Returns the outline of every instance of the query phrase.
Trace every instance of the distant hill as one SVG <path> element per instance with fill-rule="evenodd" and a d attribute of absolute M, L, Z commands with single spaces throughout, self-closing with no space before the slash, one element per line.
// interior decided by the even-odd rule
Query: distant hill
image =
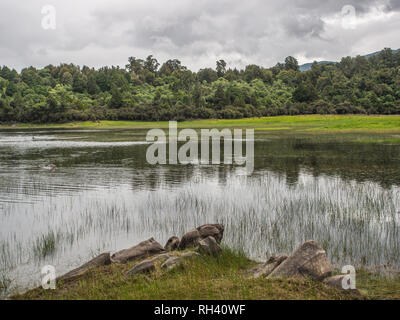
<path fill-rule="evenodd" d="M 299 66 L 301 72 L 307 71 L 311 69 L 313 63 L 307 63 Z M 376 51 L 378 52 L 371 53 L 363 56 L 363 57 L 368 58 L 370 58 L 379 54 L 382 51 Z M 318 64 L 336 64 L 339 62 L 327 61 L 317 61 Z M 400 49 L 396 49 L 398 50 L 391 50 L 395 53 L 399 52 L 400 50 Z"/>
<path fill-rule="evenodd" d="M 311 69 L 313 63 L 307 63 L 299 66 L 301 72 L 307 71 Z M 338 62 L 328 61 L 319 61 L 316 63 L 321 64 L 335 64 Z"/>
<path fill-rule="evenodd" d="M 363 57 L 369 58 L 377 55 L 382 51 L 378 51 L 370 54 L 368 54 Z M 396 49 L 398 50 L 392 50 L 394 54 L 395 53 L 396 53 L 400 51 L 400 49 Z"/>

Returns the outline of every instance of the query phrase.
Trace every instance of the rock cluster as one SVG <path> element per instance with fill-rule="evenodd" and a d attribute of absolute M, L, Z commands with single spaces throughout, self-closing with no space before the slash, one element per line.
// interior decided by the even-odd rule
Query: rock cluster
<path fill-rule="evenodd" d="M 110 256 L 110 253 L 103 253 L 92 260 L 60 277 L 56 280 L 71 281 L 80 277 L 92 268 L 107 265 L 113 263 L 126 264 L 124 263 L 142 260 L 131 269 L 126 275 L 128 276 L 138 274 L 149 273 L 155 270 L 157 264 L 160 264 L 162 270 L 171 270 L 181 266 L 186 259 L 192 258 L 200 255 L 199 253 L 192 251 L 182 253 L 176 252 L 173 255 L 171 252 L 179 250 L 186 250 L 192 248 L 196 248 L 201 254 L 218 255 L 222 250 L 219 245 L 223 237 L 224 227 L 219 224 L 207 224 L 201 226 L 186 233 L 180 241 L 177 236 L 170 237 L 164 247 L 153 238 L 143 241 L 132 247 L 117 252 Z"/>
<path fill-rule="evenodd" d="M 57 280 L 69 281 L 77 279 L 92 268 L 107 265 L 113 263 L 125 263 L 133 261 L 140 261 L 127 272 L 126 276 L 155 272 L 158 266 L 161 271 L 169 271 L 182 266 L 185 260 L 200 256 L 202 254 L 215 256 L 223 252 L 219 244 L 223 239 L 224 228 L 221 224 L 205 224 L 184 234 L 181 240 L 176 236 L 169 238 L 165 246 L 161 246 L 153 237 L 132 247 L 119 251 L 110 256 L 110 253 L 103 253 L 94 259 L 58 278 Z M 255 278 L 264 277 L 271 278 L 310 278 L 317 281 L 322 281 L 327 285 L 342 290 L 343 275 L 332 276 L 332 267 L 323 248 L 317 242 L 310 240 L 301 245 L 291 256 L 281 255 L 271 258 L 267 261 L 247 271 L 248 276 Z M 357 289 L 350 291 L 358 293 Z"/>
<path fill-rule="evenodd" d="M 306 242 L 289 257 L 280 264 L 269 274 L 268 278 L 289 277 L 295 277 L 300 278 L 309 277 L 315 280 L 322 280 L 331 275 L 332 271 L 332 267 L 327 258 L 326 253 L 320 245 L 316 242 L 311 240 Z"/>
<path fill-rule="evenodd" d="M 206 238 L 211 237 L 218 243 L 222 241 L 224 230 L 224 226 L 217 224 L 207 224 L 199 227 L 188 232 L 184 235 L 179 243 L 178 248 L 179 250 L 183 250 L 199 246 L 201 240 L 205 240 Z"/>
<path fill-rule="evenodd" d="M 251 277 L 256 278 L 263 276 L 271 279 L 274 278 L 310 278 L 317 281 L 321 281 L 325 284 L 340 290 L 344 290 L 342 287 L 342 282 L 345 275 L 332 276 L 332 267 L 323 248 L 317 242 L 310 240 L 301 245 L 291 256 L 283 255 L 270 258 L 267 262 L 249 270 L 248 273 Z M 353 293 L 358 293 L 358 290 L 352 290 Z"/>

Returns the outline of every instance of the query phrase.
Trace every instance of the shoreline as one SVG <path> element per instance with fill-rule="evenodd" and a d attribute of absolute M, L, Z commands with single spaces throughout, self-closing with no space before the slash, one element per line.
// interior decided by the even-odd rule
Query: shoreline
<path fill-rule="evenodd" d="M 234 119 L 216 119 L 198 120 L 178 122 L 178 128 L 220 128 L 224 127 L 241 128 L 253 128 L 257 131 L 285 131 L 322 132 L 353 132 L 364 131 L 371 132 L 375 131 L 379 132 L 396 133 L 400 133 L 400 115 L 300 115 L 298 116 L 283 116 L 254 118 Z M 143 121 L 113 121 L 106 120 L 102 121 L 92 121 L 42 124 L 26 123 L 0 124 L 0 130 L 33 129 L 138 129 L 161 128 L 168 128 L 168 121 L 151 122 Z"/>
<path fill-rule="evenodd" d="M 7 299 L 16 300 L 79 300 L 83 299 L 108 300 L 130 299 L 135 300 L 149 299 L 160 300 L 233 300 L 332 300 L 400 300 L 400 273 L 394 277 L 389 277 L 361 269 L 357 271 L 357 288 L 362 295 L 357 295 L 350 292 L 341 292 L 322 283 L 307 279 L 269 279 L 265 278 L 253 279 L 247 279 L 245 270 L 250 267 L 254 267 L 260 264 L 245 257 L 240 253 L 234 252 L 227 248 L 223 248 L 223 252 L 219 258 L 213 257 L 202 257 L 198 259 L 186 262 L 183 268 L 165 275 L 160 274 L 159 267 L 153 275 L 139 275 L 131 281 L 127 281 L 124 274 L 136 264 L 130 263 L 123 265 L 114 264 L 92 269 L 80 279 L 69 283 L 59 283 L 57 290 L 44 290 L 40 288 L 28 289 L 24 292 L 12 295 Z M 189 273 L 185 274 L 186 269 L 191 269 Z M 337 269 L 334 274 L 339 274 Z"/>
<path fill-rule="evenodd" d="M 33 288 L 23 293 L 11 294 L 8 298 L 18 300 L 73 300 L 77 299 L 100 300 L 118 300 L 122 299 L 133 300 L 200 300 L 269 300 L 273 299 L 286 300 L 369 300 L 400 299 L 400 272 L 395 272 L 391 278 L 365 269 L 357 270 L 354 274 L 342 273 L 333 267 L 321 245 L 311 240 L 304 243 L 289 255 L 283 254 L 271 257 L 265 262 L 257 262 L 250 259 L 242 252 L 235 251 L 220 245 L 224 231 L 224 226 L 219 224 L 206 224 L 186 232 L 181 239 L 175 236 L 170 237 L 165 246 L 161 246 L 153 237 L 132 247 L 118 251 L 111 255 L 110 252 L 103 253 L 81 266 L 55 279 L 54 289 Z"/>

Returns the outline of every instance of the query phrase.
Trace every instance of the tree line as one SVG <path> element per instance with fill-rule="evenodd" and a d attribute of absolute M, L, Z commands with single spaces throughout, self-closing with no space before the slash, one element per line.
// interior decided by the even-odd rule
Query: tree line
<path fill-rule="evenodd" d="M 99 120 L 144 120 L 148 121 L 220 118 L 228 119 L 265 116 L 311 114 L 400 114 L 400 53 L 387 48 L 372 57 L 345 57 L 338 63 L 319 64 L 315 61 L 310 70 L 301 73 L 297 59 L 288 56 L 284 62 L 268 68 L 250 64 L 243 69 L 229 68 L 224 60 L 217 61 L 215 68 L 205 68 L 194 73 L 175 59 L 167 61 L 161 65 L 152 55 L 143 60 L 131 56 L 125 68 L 115 67 L 90 68 L 86 66 L 80 67 L 73 64 L 49 65 L 41 69 L 31 67 L 23 69 L 20 73 L 6 66 L 0 67 L 0 122 L 29 122 L 36 123 Z"/>

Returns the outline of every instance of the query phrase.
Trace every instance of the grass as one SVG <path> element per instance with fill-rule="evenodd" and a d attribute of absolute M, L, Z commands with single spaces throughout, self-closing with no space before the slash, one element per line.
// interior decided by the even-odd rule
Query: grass
<path fill-rule="evenodd" d="M 226 119 L 220 120 L 211 119 L 180 122 L 178 127 L 185 128 L 254 128 L 257 130 L 286 131 L 284 130 L 333 132 L 340 131 L 357 131 L 400 132 L 400 116 L 382 116 L 350 115 L 302 115 L 300 116 L 289 116 L 267 117 L 227 120 Z M 130 121 L 87 121 L 85 122 L 74 122 L 62 124 L 27 124 L 1 125 L 0 129 L 15 128 L 93 128 L 99 129 L 122 128 L 168 128 L 168 121 L 152 122 Z"/>
<path fill-rule="evenodd" d="M 371 137 L 360 139 L 355 140 L 355 142 L 362 143 L 367 143 L 384 144 L 400 144 L 400 137 L 386 138 L 378 139 Z"/>
<path fill-rule="evenodd" d="M 12 280 L 10 279 L 6 276 L 1 273 L 0 274 L 0 296 L 1 298 L 2 294 L 5 294 L 9 288 L 11 284 Z"/>
<path fill-rule="evenodd" d="M 57 290 L 49 290 L 35 289 L 23 294 L 14 296 L 13 299 L 88 299 L 92 300 L 113 299 L 170 299 L 174 300 L 189 299 L 204 299 L 209 300 L 218 299 L 253 300 L 288 299 L 292 300 L 303 299 L 310 300 L 319 299 L 326 300 L 331 299 L 400 298 L 400 279 L 390 281 L 385 279 L 366 277 L 367 273 L 359 282 L 360 289 L 368 295 L 360 296 L 340 292 L 321 283 L 308 280 L 280 279 L 268 279 L 264 278 L 252 279 L 247 276 L 246 271 L 256 263 L 248 259 L 241 253 L 237 253 L 225 248 L 219 257 L 207 257 L 203 256 L 186 261 L 181 268 L 165 273 L 161 272 L 159 266 L 153 274 L 132 276 L 127 278 L 125 274 L 135 263 L 120 265 L 115 264 L 91 270 L 78 281 L 66 283 L 57 283 Z"/>
<path fill-rule="evenodd" d="M 357 277 L 358 287 L 363 295 L 368 299 L 381 300 L 389 299 L 400 300 L 400 274 L 396 274 L 398 276 L 388 277 L 378 273 L 374 273 L 368 272 L 364 270 L 360 270 Z"/>
<path fill-rule="evenodd" d="M 54 232 L 50 231 L 45 235 L 43 235 L 39 238 L 37 238 L 33 248 L 33 251 L 36 258 L 40 259 L 52 254 L 56 251 L 56 246 L 57 238 Z"/>

